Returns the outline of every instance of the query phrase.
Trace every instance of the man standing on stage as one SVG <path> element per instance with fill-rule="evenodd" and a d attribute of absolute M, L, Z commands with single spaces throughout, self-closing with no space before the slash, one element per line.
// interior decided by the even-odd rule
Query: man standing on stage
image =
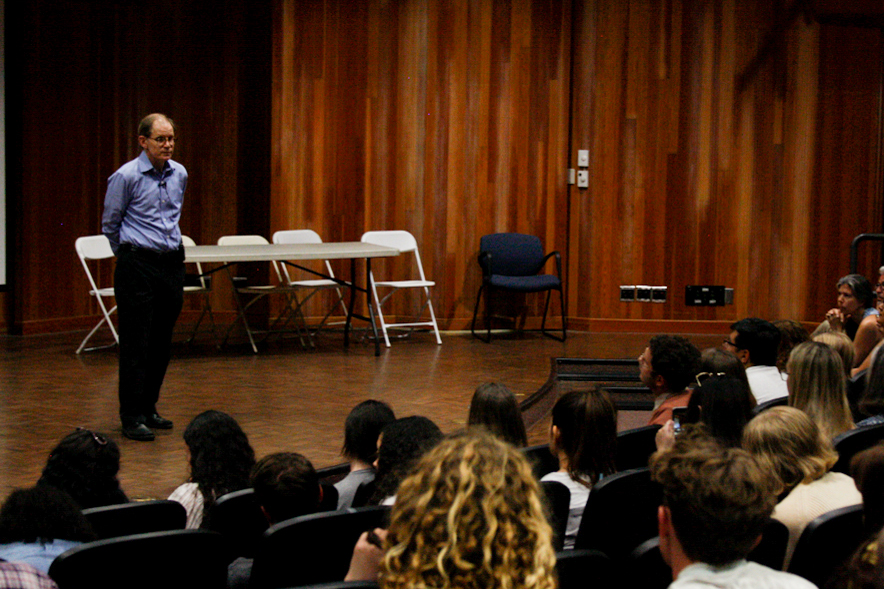
<path fill-rule="evenodd" d="M 120 348 L 119 371 L 119 399 L 123 435 L 133 440 L 148 441 L 155 439 L 152 429 L 172 429 L 173 423 L 157 414 L 156 405 L 169 361 L 173 328 L 183 305 L 184 257 L 179 221 L 188 176 L 185 168 L 171 159 L 176 139 L 173 121 L 161 114 L 150 114 L 141 121 L 138 130 L 138 143 L 143 150 L 139 157 L 120 167 L 108 180 L 102 228 L 117 258 L 114 286 L 118 313 Z"/>

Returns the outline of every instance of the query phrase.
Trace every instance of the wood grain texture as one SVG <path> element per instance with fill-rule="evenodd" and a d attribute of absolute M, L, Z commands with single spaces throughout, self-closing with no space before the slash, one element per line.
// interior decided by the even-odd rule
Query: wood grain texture
<path fill-rule="evenodd" d="M 77 236 L 98 233 L 106 176 L 137 154 L 134 126 L 148 111 L 166 111 L 180 127 L 176 157 L 191 171 L 182 229 L 200 243 L 213 243 L 223 234 L 313 228 L 326 240 L 355 240 L 368 230 L 407 229 L 416 235 L 442 327 L 455 329 L 467 326 L 481 279 L 476 258 L 480 236 L 499 231 L 530 232 L 564 254 L 569 317 L 576 328 L 627 320 L 629 326 L 717 326 L 747 315 L 816 321 L 833 302 L 834 280 L 847 272 L 848 245 L 856 233 L 882 231 L 881 93 L 884 41 L 874 13 L 862 27 L 863 1 L 838 3 L 844 20 L 829 2 L 822 22 L 804 18 L 785 0 L 291 0 L 252 3 L 158 0 L 150 5 L 81 1 L 62 4 L 39 0 L 8 5 L 9 39 L 11 282 L 7 315 L 12 333 L 86 328 L 97 314 L 72 248 Z M 685 306 L 684 286 L 717 283 L 735 288 L 735 306 L 711 309 Z M 669 301 L 665 306 L 619 302 L 619 284 L 668 285 Z M 577 149 L 590 150 L 589 190 L 566 185 L 567 169 L 576 166 Z M 859 262 L 870 277 L 883 260 L 880 246 L 864 246 Z M 234 308 L 228 286 L 219 280 L 212 304 L 223 313 Z M 527 297 L 528 323 L 539 321 L 543 299 Z M 383 275 L 407 272 L 406 259 L 376 266 Z M 417 298 L 406 296 L 392 305 L 395 316 L 414 309 Z M 330 300 L 319 296 L 306 311 L 316 317 Z M 267 267 L 242 268 L 257 280 L 267 277 Z M 103 283 L 111 281 L 111 263 L 98 270 Z"/>

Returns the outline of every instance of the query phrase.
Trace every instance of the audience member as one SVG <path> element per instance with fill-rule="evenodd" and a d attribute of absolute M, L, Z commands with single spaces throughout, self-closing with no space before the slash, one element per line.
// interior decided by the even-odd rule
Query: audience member
<path fill-rule="evenodd" d="M 190 456 L 190 479 L 175 490 L 168 498 L 183 504 L 187 512 L 187 529 L 201 528 L 215 501 L 224 494 L 249 487 L 249 474 L 255 463 L 255 455 L 246 435 L 235 420 L 229 415 L 220 411 L 210 410 L 197 415 L 190 423 L 183 434 Z"/>
<path fill-rule="evenodd" d="M 777 356 L 781 338 L 779 330 L 770 322 L 759 318 L 751 317 L 738 321 L 731 325 L 731 332 L 724 342 L 724 349 L 733 352 L 744 365 L 752 394 L 758 404 L 789 396 L 786 382 L 787 376 L 777 368 Z"/>
<path fill-rule="evenodd" d="M 97 539 L 89 523 L 74 500 L 65 492 L 51 486 L 37 486 L 32 488 L 12 491 L 0 509 L 0 559 L 28 564 L 47 574 L 52 562 L 57 556 L 71 548 Z"/>
<path fill-rule="evenodd" d="M 519 448 L 527 446 L 527 435 L 519 404 L 514 394 L 504 385 L 496 383 L 484 383 L 477 388 L 471 400 L 467 424 L 471 427 L 483 427 L 488 431 L 499 438 Z"/>
<path fill-rule="evenodd" d="M 79 429 L 64 437 L 51 452 L 37 484 L 52 486 L 67 492 L 82 509 L 125 503 L 129 500 L 121 489 L 117 476 L 120 466 L 120 452 L 116 443 L 102 434 L 84 429 Z"/>
<path fill-rule="evenodd" d="M 871 354 L 870 366 L 866 376 L 867 381 L 863 394 L 858 404 L 858 412 L 866 418 L 856 423 L 857 427 L 864 427 L 884 423 L 884 353 L 880 353 L 881 347 L 879 346 Z"/>
<path fill-rule="evenodd" d="M 793 320 L 782 319 L 771 322 L 780 331 L 780 343 L 778 349 L 777 360 L 776 365 L 780 372 L 785 372 L 789 355 L 792 349 L 799 344 L 810 340 L 810 335 L 803 325 L 797 321 Z"/>
<path fill-rule="evenodd" d="M 254 490 L 256 500 L 271 525 L 296 517 L 316 512 L 322 498 L 322 490 L 317 473 L 310 461 L 300 454 L 282 452 L 266 456 L 255 464 L 250 477 L 250 483 Z M 240 557 L 228 566 L 228 589 L 244 589 L 248 587 L 254 559 Z"/>
<path fill-rule="evenodd" d="M 740 380 L 746 384 L 748 390 L 750 387 L 744 366 L 737 356 L 731 352 L 720 348 L 707 348 L 702 351 L 699 370 L 695 378 L 696 384 L 699 387 L 705 379 L 714 376 L 731 376 Z M 753 407 L 755 404 L 754 395 L 752 399 Z"/>
<path fill-rule="evenodd" d="M 836 572 L 836 579 L 828 584 L 829 587 L 836 587 L 850 589 L 884 589 L 884 530 L 880 530 L 870 539 L 862 544 L 852 557 L 844 573 L 839 575 Z"/>
<path fill-rule="evenodd" d="M 824 332 L 813 337 L 812 341 L 818 342 L 826 345 L 832 348 L 838 355 L 841 358 L 844 369 L 845 377 L 849 379 L 852 372 L 852 368 L 855 356 L 855 349 L 853 343 L 844 332 Z"/>
<path fill-rule="evenodd" d="M 829 331 L 844 332 L 853 340 L 856 351 L 853 368 L 860 371 L 866 367 L 866 360 L 871 351 L 882 339 L 882 334 L 879 330 L 877 318 L 878 312 L 875 305 L 875 294 L 870 283 L 863 275 L 851 274 L 840 278 L 837 283 L 838 294 L 836 307 L 829 310 L 826 314 L 826 319 L 814 333 L 815 336 L 820 332 Z"/>
<path fill-rule="evenodd" d="M 349 463 L 350 470 L 346 477 L 334 485 L 338 493 L 337 509 L 351 508 L 356 493 L 360 485 L 373 483 L 375 476 L 373 464 L 377 457 L 378 438 L 384 427 L 395 421 L 395 415 L 387 403 L 375 400 L 365 400 L 352 409 L 345 421 L 345 435 L 342 454 Z"/>
<path fill-rule="evenodd" d="M 377 473 L 375 494 L 372 502 L 393 505 L 398 484 L 405 478 L 422 455 L 435 446 L 443 437 L 442 432 L 434 422 L 424 416 L 412 416 L 396 420 L 384 428 L 378 440 L 378 457 L 375 463 Z"/>
<path fill-rule="evenodd" d="M 687 407 L 691 392 L 687 388 L 697 373 L 701 355 L 698 349 L 684 337 L 669 335 L 658 335 L 651 338 L 648 346 L 639 358 L 640 374 L 641 382 L 650 389 L 655 398 L 655 405 L 649 424 L 664 425 L 672 416 L 672 409 L 676 407 Z"/>
<path fill-rule="evenodd" d="M 824 437 L 830 439 L 855 427 L 846 397 L 846 380 L 841 359 L 835 351 L 827 345 L 819 342 L 812 341 L 803 343 L 793 349 L 788 365 L 789 377 L 788 383 L 789 395 L 789 405 L 804 411 L 817 425 Z"/>
<path fill-rule="evenodd" d="M 864 520 L 868 531 L 876 531 L 884 527 L 884 442 L 879 442 L 878 444 L 862 451 L 853 456 L 850 463 L 850 473 L 863 498 L 864 512 Z"/>
<path fill-rule="evenodd" d="M 740 447 L 743 429 L 753 416 L 754 399 L 745 380 L 728 375 L 723 376 L 713 376 L 702 381 L 701 386 L 694 390 L 689 403 L 685 423 L 702 423 L 710 434 L 724 447 Z"/>
<path fill-rule="evenodd" d="M 550 435 L 550 450 L 559 460 L 559 471 L 545 474 L 540 481 L 554 481 L 564 484 L 570 491 L 569 513 L 564 542 L 564 549 L 573 548 L 591 487 L 604 476 L 615 472 L 617 420 L 617 411 L 608 393 L 602 390 L 574 391 L 566 393 L 559 398 L 553 408 Z"/>
<path fill-rule="evenodd" d="M 23 563 L 9 562 L 0 562 L 0 586 L 4 589 L 58 589 L 57 584 L 45 573 L 40 571 L 29 565 Z"/>
<path fill-rule="evenodd" d="M 652 478 L 662 485 L 663 504 L 658 509 L 659 542 L 662 557 L 671 568 L 674 580 L 670 589 L 709 587 L 726 588 L 753 587 L 792 589 L 815 587 L 811 583 L 799 577 L 750 562 L 746 558 L 758 541 L 776 503 L 776 483 L 762 467 L 745 451 L 732 448 L 724 449 L 711 439 L 685 433 L 670 450 L 655 453 L 651 460 Z"/>
<path fill-rule="evenodd" d="M 482 589 L 552 589 L 556 588 L 555 557 L 551 539 L 552 533 L 543 511 L 541 493 L 527 460 L 520 451 L 484 432 L 469 431 L 444 440 L 421 459 L 414 473 L 403 482 L 392 510 L 390 532 L 379 530 L 363 534 L 357 544 L 346 580 L 378 580 L 381 589 L 441 588 Z M 370 542 L 372 535 L 382 539 L 383 550 Z"/>
<path fill-rule="evenodd" d="M 809 522 L 826 512 L 862 502 L 862 498 L 852 478 L 847 475 L 830 470 L 838 458 L 829 439 L 824 437 L 815 423 L 803 412 L 793 407 L 774 407 L 759 414 L 746 426 L 743 438 L 744 448 L 754 455 L 782 484 L 781 499 L 774 510 L 773 517 L 783 522 L 789 530 L 789 540 L 785 564 L 787 568 L 801 533 Z"/>

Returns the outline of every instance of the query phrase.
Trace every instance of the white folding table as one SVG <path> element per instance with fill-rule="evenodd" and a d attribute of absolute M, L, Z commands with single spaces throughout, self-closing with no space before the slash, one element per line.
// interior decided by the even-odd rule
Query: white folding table
<path fill-rule="evenodd" d="M 227 267 L 229 276 L 229 266 L 239 262 L 255 262 L 272 261 L 286 263 L 325 278 L 330 279 L 350 289 L 350 303 L 348 307 L 344 341 L 345 347 L 349 345 L 349 333 L 353 317 L 370 322 L 373 331 L 375 344 L 375 356 L 380 355 L 380 346 L 371 297 L 371 260 L 374 258 L 399 256 L 400 251 L 394 248 L 359 242 L 325 242 L 316 244 L 278 244 L 223 246 L 215 245 L 202 245 L 185 247 L 185 263 L 215 263 L 221 265 L 206 272 L 212 273 Z M 334 259 L 350 260 L 351 270 L 351 280 L 347 281 L 325 275 L 310 269 L 296 265 L 296 261 L 319 260 Z M 368 317 L 354 313 L 357 292 L 365 293 L 369 313 Z M 356 262 L 359 258 L 365 260 L 366 270 L 366 287 L 359 286 L 356 282 Z M 257 354 L 257 348 L 249 330 L 247 330 L 253 350 Z M 244 321 L 244 311 L 237 297 L 238 311 Z"/>

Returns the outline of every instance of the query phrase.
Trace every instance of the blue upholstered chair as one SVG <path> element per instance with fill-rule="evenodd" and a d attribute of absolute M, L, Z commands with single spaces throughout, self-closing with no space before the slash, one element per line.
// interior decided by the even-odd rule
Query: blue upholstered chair
<path fill-rule="evenodd" d="M 498 233 L 483 236 L 480 241 L 480 251 L 478 260 L 483 272 L 483 281 L 478 293 L 471 328 L 472 334 L 486 342 L 491 341 L 491 321 L 497 297 L 504 293 L 547 293 L 541 330 L 544 335 L 563 342 L 566 337 L 566 310 L 564 302 L 560 252 L 554 251 L 545 255 L 539 237 L 517 233 Z M 545 325 L 552 291 L 558 291 L 562 314 L 562 334 L 561 338 L 545 330 Z M 487 334 L 484 338 L 475 331 L 476 319 L 483 291 L 485 291 L 485 319 Z M 541 274 L 549 258 L 555 258 L 555 274 Z"/>

